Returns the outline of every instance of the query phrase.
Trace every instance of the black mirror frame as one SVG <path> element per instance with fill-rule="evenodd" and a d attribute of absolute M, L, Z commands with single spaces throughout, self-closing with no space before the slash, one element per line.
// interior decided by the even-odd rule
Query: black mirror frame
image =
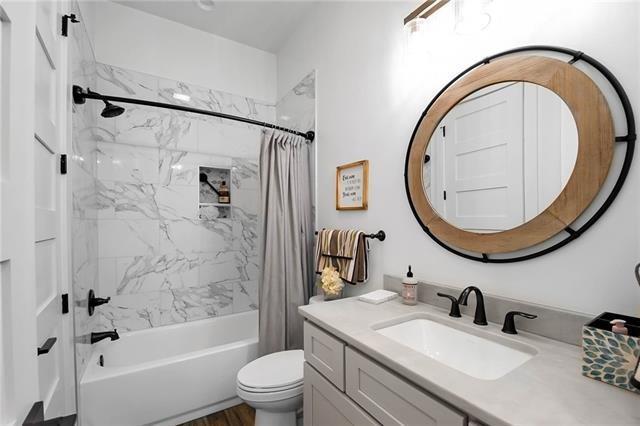
<path fill-rule="evenodd" d="M 562 47 L 539 45 L 533 45 L 511 49 L 488 57 L 472 65 L 459 74 L 438 92 L 421 115 L 412 134 L 407 151 L 404 174 L 405 178 L 405 189 L 411 209 L 416 219 L 422 228 L 434 241 L 447 250 L 457 255 L 470 260 L 486 263 L 511 263 L 533 259 L 557 250 L 578 238 L 602 216 L 614 201 L 623 186 L 631 166 L 637 135 L 634 115 L 630 101 L 623 87 L 614 75 L 600 62 L 580 51 Z M 564 54 L 570 57 L 569 64 L 573 64 L 580 60 L 586 62 L 606 78 L 616 92 L 624 111 L 627 131 L 625 136 L 615 136 L 615 143 L 626 143 L 625 155 L 619 175 L 609 195 L 595 213 L 578 229 L 566 228 L 567 236 L 562 240 L 550 246 L 530 254 L 519 256 L 509 257 L 491 258 L 483 252 L 478 256 L 460 251 L 439 239 L 423 223 L 417 212 L 410 195 L 408 175 L 409 158 L 414 138 L 422 120 L 437 99 L 452 85 L 460 78 L 476 68 L 503 56 L 532 51 L 544 51 Z"/>

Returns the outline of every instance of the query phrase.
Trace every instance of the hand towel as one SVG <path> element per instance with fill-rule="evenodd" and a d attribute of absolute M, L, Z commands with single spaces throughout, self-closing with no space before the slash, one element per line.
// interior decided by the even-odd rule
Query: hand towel
<path fill-rule="evenodd" d="M 355 284 L 368 281 L 368 256 L 365 237 L 363 231 L 353 230 L 342 230 L 324 229 L 319 231 L 316 246 L 316 273 L 321 273 L 325 267 L 334 267 L 339 273 L 341 278 L 345 281 L 351 284 Z"/>

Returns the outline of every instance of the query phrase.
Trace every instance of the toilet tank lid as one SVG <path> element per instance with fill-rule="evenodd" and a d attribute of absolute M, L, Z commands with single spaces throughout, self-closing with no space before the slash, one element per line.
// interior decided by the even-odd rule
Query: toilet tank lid
<path fill-rule="evenodd" d="M 247 387 L 262 389 L 279 388 L 292 385 L 303 381 L 304 352 L 301 350 L 289 350 L 270 354 L 259 358 L 251 362 L 242 368 L 238 373 L 237 378 L 238 382 Z"/>

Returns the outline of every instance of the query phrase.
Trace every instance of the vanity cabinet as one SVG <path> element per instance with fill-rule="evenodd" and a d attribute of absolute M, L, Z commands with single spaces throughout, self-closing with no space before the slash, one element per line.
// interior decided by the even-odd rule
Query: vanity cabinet
<path fill-rule="evenodd" d="M 322 425 L 331 426 L 344 426 L 376 425 L 380 424 L 377 422 L 342 392 L 341 392 L 305 361 L 304 374 L 304 426 L 318 426 Z"/>
<path fill-rule="evenodd" d="M 464 426 L 469 423 L 466 415 L 410 383 L 364 355 L 309 321 L 305 321 L 304 330 L 305 358 L 304 381 L 304 426 L 369 425 L 373 424 L 392 425 L 433 425 Z"/>

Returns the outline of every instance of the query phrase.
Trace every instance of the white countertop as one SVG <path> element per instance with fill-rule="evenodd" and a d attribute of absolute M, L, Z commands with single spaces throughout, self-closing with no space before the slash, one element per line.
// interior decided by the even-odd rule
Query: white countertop
<path fill-rule="evenodd" d="M 628 425 L 640 425 L 640 395 L 581 376 L 582 348 L 524 332 L 511 336 L 500 332 L 501 326 L 491 323 L 485 327 L 475 326 L 470 317 L 450 318 L 447 311 L 431 305 L 419 303 L 415 306 L 402 305 L 400 298 L 378 305 L 373 305 L 350 298 L 300 307 L 301 315 L 416 385 L 483 422 L 492 425 L 512 424 L 549 425 L 571 424 Z M 381 335 L 372 328 L 383 323 L 396 323 L 398 318 L 414 316 L 421 313 L 438 316 L 443 321 L 454 321 L 460 327 L 489 333 L 533 346 L 538 353 L 523 365 L 495 380 L 475 379 Z"/>

